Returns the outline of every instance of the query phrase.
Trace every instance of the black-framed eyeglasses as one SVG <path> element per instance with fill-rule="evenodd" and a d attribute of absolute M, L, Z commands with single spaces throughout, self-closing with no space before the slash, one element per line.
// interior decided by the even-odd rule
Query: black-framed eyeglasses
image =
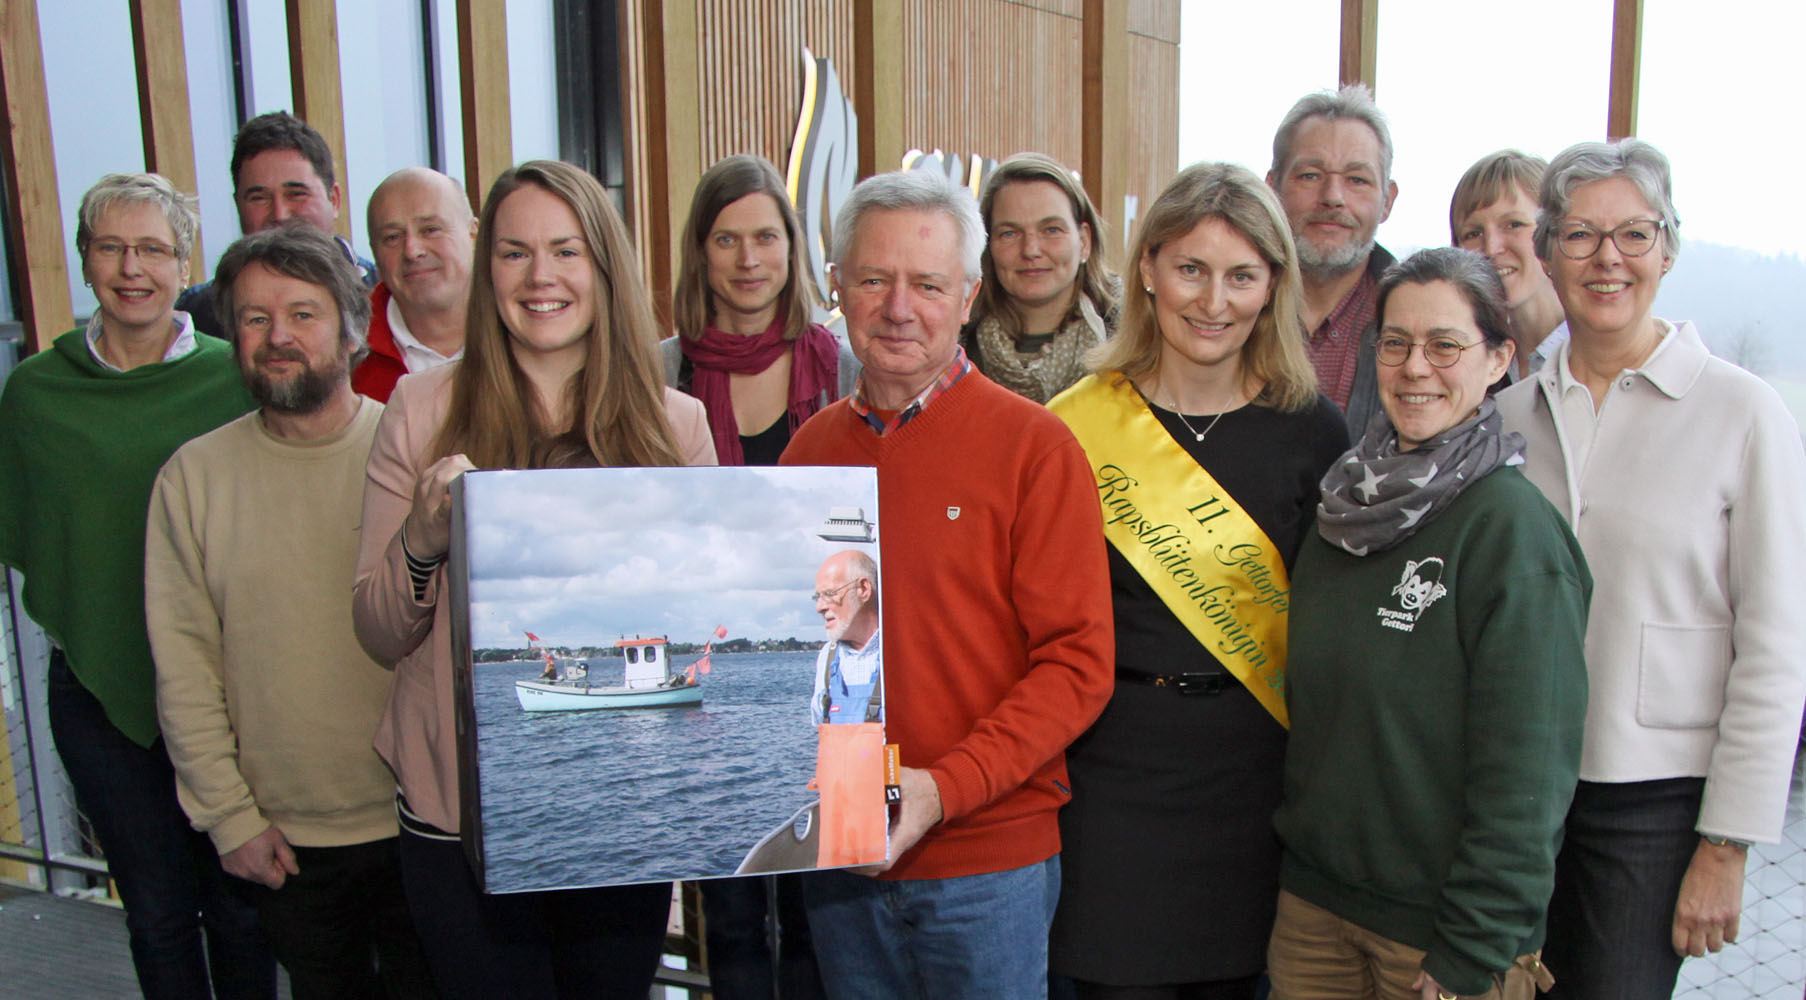
<path fill-rule="evenodd" d="M 1564 223 L 1557 227 L 1555 243 L 1560 254 L 1568 259 L 1581 260 L 1590 258 L 1597 253 L 1604 240 L 1610 238 L 1620 254 L 1629 257 L 1639 257 L 1647 254 L 1659 241 L 1666 224 L 1660 219 L 1629 220 L 1609 232 L 1584 223 Z"/>
<path fill-rule="evenodd" d="M 116 259 L 122 257 L 127 250 L 134 251 L 143 263 L 159 263 L 174 259 L 176 251 L 174 247 L 160 242 L 150 241 L 134 244 L 130 244 L 116 240 L 97 240 L 89 244 L 90 251 L 100 258 Z"/>
<path fill-rule="evenodd" d="M 818 602 L 824 599 L 830 600 L 836 600 L 843 591 L 858 581 L 857 578 L 841 585 L 824 591 L 813 591 L 811 595 L 812 602 Z"/>
<path fill-rule="evenodd" d="M 1409 358 L 1413 348 L 1421 348 L 1427 362 L 1435 368 L 1447 368 L 1457 364 L 1465 350 L 1484 344 L 1484 339 L 1471 344 L 1462 344 L 1450 337 L 1435 337 L 1426 342 L 1419 344 L 1403 336 L 1387 334 L 1379 337 L 1376 346 L 1376 357 L 1378 362 L 1390 367 L 1402 366 Z"/>

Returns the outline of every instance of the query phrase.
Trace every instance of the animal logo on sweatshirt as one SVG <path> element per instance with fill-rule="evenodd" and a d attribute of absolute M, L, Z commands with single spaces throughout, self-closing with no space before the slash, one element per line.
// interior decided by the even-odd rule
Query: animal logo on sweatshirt
<path fill-rule="evenodd" d="M 1398 609 L 1383 607 L 1377 609 L 1380 626 L 1407 632 L 1413 631 L 1417 621 L 1430 606 L 1448 593 L 1448 589 L 1441 581 L 1445 563 L 1440 557 L 1430 557 L 1420 560 L 1407 559 L 1397 584 L 1390 591 L 1398 600 Z"/>

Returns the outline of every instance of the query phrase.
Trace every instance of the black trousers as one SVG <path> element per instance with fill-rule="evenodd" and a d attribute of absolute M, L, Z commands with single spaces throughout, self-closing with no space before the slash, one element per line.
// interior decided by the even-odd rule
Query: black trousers
<path fill-rule="evenodd" d="M 540 1000 L 645 1000 L 656 972 L 670 905 L 671 883 L 663 882 L 618 887 L 491 895 L 480 891 L 458 842 L 421 836 L 404 827 L 400 835 L 402 875 L 409 908 L 441 995 L 448 998 Z"/>
<path fill-rule="evenodd" d="M 293 847 L 300 873 L 289 876 L 278 891 L 254 884 L 252 890 L 264 931 L 279 962 L 289 972 L 294 1000 L 381 1000 L 430 1000 L 437 994 L 408 910 L 402 885 L 397 839 L 390 838 L 367 843 L 334 847 Z"/>
<path fill-rule="evenodd" d="M 1580 782 L 1568 816 L 1563 846 L 1558 859 L 1543 960 L 1557 981 L 1548 996 L 1557 1000 L 1668 1000 L 1674 991 L 1682 959 L 1672 950 L 1671 928 L 1679 888 L 1700 840 L 1695 828 L 1704 788 L 1704 778 L 1682 778 L 1626 783 Z"/>

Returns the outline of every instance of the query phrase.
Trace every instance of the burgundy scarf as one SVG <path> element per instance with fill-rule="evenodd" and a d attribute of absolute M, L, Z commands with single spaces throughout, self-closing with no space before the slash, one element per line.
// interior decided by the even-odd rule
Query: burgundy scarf
<path fill-rule="evenodd" d="M 835 337 L 822 326 L 812 324 L 793 342 L 782 338 L 782 317 L 778 318 L 762 333 L 756 336 L 733 335 L 707 326 L 699 339 L 680 338 L 680 347 L 693 366 L 689 392 L 704 404 L 713 436 L 718 462 L 721 466 L 739 466 L 745 462 L 730 396 L 730 375 L 762 373 L 787 350 L 794 348 L 787 407 L 789 431 L 793 434 L 807 418 L 838 397 L 838 349 Z"/>

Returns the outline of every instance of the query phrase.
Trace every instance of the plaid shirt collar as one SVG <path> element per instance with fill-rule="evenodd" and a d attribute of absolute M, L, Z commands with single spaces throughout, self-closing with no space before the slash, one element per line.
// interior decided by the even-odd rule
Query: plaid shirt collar
<path fill-rule="evenodd" d="M 959 347 L 953 360 L 918 396 L 898 411 L 890 421 L 884 420 L 866 400 L 865 380 L 862 374 L 849 399 L 849 406 L 881 437 L 901 427 L 917 416 L 931 403 L 947 391 L 972 368 L 963 347 Z"/>

